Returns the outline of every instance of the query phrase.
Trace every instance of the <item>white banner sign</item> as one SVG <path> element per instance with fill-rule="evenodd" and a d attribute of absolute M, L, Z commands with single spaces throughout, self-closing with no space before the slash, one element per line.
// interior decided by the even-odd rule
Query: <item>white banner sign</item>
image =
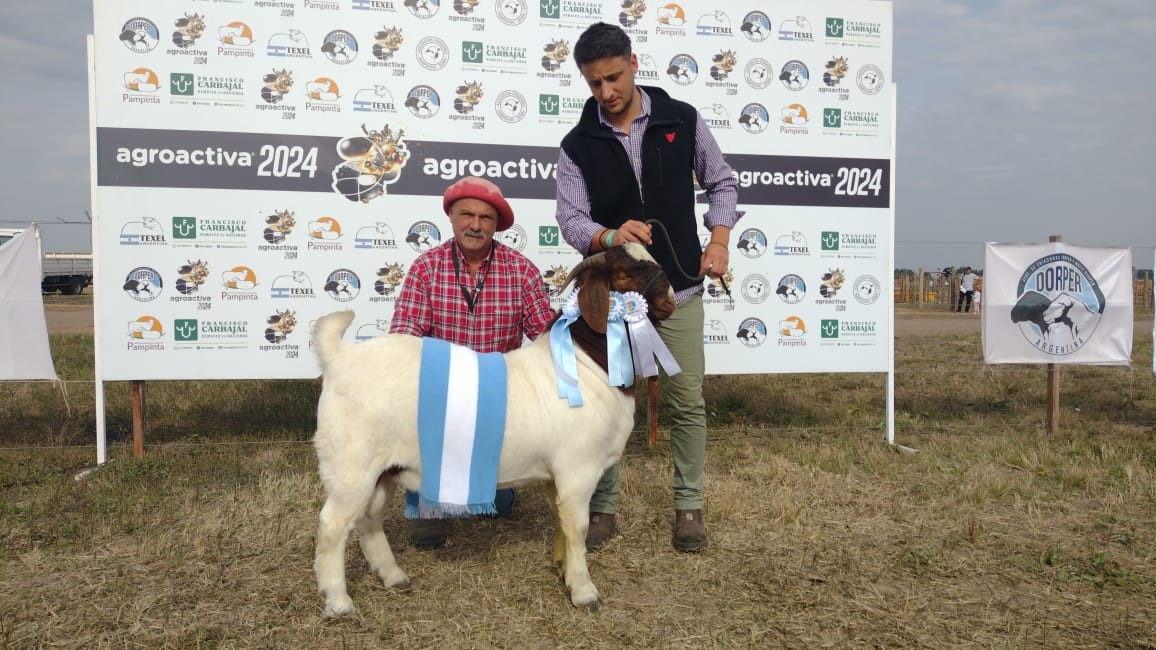
<path fill-rule="evenodd" d="M 892 144 L 891 3 L 861 0 L 796 1 L 723 5 L 714 1 L 576 0 L 572 2 L 402 0 L 129 0 L 95 3 L 97 315 L 102 379 L 304 378 L 318 375 L 309 335 L 311 321 L 334 310 L 352 308 L 358 313 L 350 338 L 366 339 L 386 332 L 404 273 L 417 255 L 452 235 L 439 198 L 447 185 L 465 175 L 487 176 L 501 186 L 518 220 L 500 239 L 533 259 L 560 305 L 559 282 L 580 257 L 562 241 L 553 217 L 558 143 L 576 121 L 590 93 L 569 52 L 583 29 L 599 20 L 622 26 L 633 40 L 640 84 L 658 86 L 699 108 L 735 171 L 743 217 L 731 238 L 730 297 L 716 281 L 705 286 L 707 367 L 710 373 L 881 371 L 888 370 Z"/>
<path fill-rule="evenodd" d="M 51 355 L 41 292 L 41 262 L 38 225 L 33 224 L 0 246 L 0 380 L 58 380 Z"/>
<path fill-rule="evenodd" d="M 988 244 L 985 249 L 982 325 L 984 357 L 986 363 L 1038 363 L 1126 365 L 1130 364 L 1133 330 L 1133 304 L 1130 249 L 1075 246 L 1062 243 L 1034 244 Z"/>

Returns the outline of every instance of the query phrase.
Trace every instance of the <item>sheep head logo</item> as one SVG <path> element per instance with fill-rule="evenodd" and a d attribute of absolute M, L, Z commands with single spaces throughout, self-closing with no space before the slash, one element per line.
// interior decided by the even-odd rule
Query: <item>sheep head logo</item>
<path fill-rule="evenodd" d="M 1018 326 L 1023 336 L 1034 348 L 1050 354 L 1064 356 L 1074 353 L 1087 343 L 1104 315 L 1107 301 L 1096 279 L 1079 259 L 1067 253 L 1060 253 L 1046 256 L 1032 263 L 1022 275 L 1016 290 L 1018 298 L 1010 313 L 1011 321 Z"/>

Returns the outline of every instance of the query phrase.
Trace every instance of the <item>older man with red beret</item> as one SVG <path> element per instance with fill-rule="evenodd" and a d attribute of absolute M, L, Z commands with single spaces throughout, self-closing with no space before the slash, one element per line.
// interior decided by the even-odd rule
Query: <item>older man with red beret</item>
<path fill-rule="evenodd" d="M 514 212 L 496 184 L 482 178 L 465 177 L 452 184 L 443 195 L 443 208 L 451 223 L 454 238 L 418 256 L 410 268 L 395 306 L 390 332 L 437 338 L 468 347 L 479 353 L 507 352 L 520 347 L 525 338 L 534 339 L 548 329 L 554 317 L 545 283 L 538 268 L 519 252 L 494 240 L 495 233 L 510 228 L 514 222 Z M 415 546 L 425 549 L 442 547 L 446 540 L 446 519 L 418 519 L 413 522 L 410 537 Z M 500 490 L 496 502 L 499 514 L 508 514 L 513 502 L 513 490 Z"/>

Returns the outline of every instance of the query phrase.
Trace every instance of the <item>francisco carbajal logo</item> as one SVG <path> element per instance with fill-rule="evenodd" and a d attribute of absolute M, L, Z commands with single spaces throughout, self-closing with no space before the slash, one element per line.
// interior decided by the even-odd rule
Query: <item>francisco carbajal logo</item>
<path fill-rule="evenodd" d="M 354 112 L 361 112 L 382 114 L 389 113 L 397 113 L 397 107 L 394 99 L 388 88 L 383 85 L 375 85 L 371 88 L 362 88 L 355 93 L 352 104 Z"/>
<path fill-rule="evenodd" d="M 778 332 L 779 336 L 778 345 L 782 347 L 797 347 L 805 345 L 805 337 L 807 332 L 806 325 L 803 319 L 796 315 L 791 315 L 778 322 Z"/>
<path fill-rule="evenodd" d="M 814 42 L 813 30 L 810 21 L 806 18 L 802 16 L 797 16 L 793 19 L 789 19 L 780 23 L 778 34 L 778 40 L 789 42 Z"/>
<path fill-rule="evenodd" d="M 747 63 L 744 69 L 744 78 L 747 84 L 752 88 L 761 90 L 769 86 L 773 79 L 773 66 L 768 60 L 761 58 L 754 58 Z"/>
<path fill-rule="evenodd" d="M 324 288 L 327 295 L 338 302 L 349 302 L 356 298 L 360 291 L 360 279 L 354 271 L 344 268 L 334 270 L 328 275 Z"/>
<path fill-rule="evenodd" d="M 345 30 L 332 30 L 326 35 L 321 47 L 322 52 L 330 62 L 340 65 L 344 65 L 350 63 L 356 59 L 359 50 L 357 41 L 353 34 Z"/>
<path fill-rule="evenodd" d="M 859 259 L 873 259 L 877 257 L 878 253 L 877 234 L 868 232 L 823 231 L 820 238 L 822 251 L 825 257 L 835 257 Z"/>
<path fill-rule="evenodd" d="M 774 256 L 805 256 L 809 255 L 809 248 L 807 240 L 803 233 L 798 231 L 794 231 L 780 236 L 775 240 L 774 249 Z"/>
<path fill-rule="evenodd" d="M 296 29 L 289 29 L 283 32 L 276 33 L 271 36 L 266 47 L 266 55 L 273 58 L 311 59 L 312 55 L 309 43 L 303 31 Z"/>
<path fill-rule="evenodd" d="M 437 14 L 440 8 L 441 0 L 405 0 L 404 4 L 413 16 L 422 19 L 428 19 Z"/>
<path fill-rule="evenodd" d="M 515 224 L 497 235 L 499 241 L 505 245 L 518 251 L 523 251 L 528 243 L 527 234 L 520 224 Z"/>
<path fill-rule="evenodd" d="M 823 116 L 823 132 L 827 135 L 866 136 L 879 137 L 879 113 L 875 111 L 855 111 L 829 107 L 824 109 Z M 872 182 L 877 186 L 880 179 L 872 177 Z"/>
<path fill-rule="evenodd" d="M 405 277 L 405 271 L 404 266 L 400 263 L 391 263 L 377 269 L 377 278 L 374 283 L 374 291 L 376 295 L 370 297 L 370 302 L 377 302 L 384 301 L 388 299 L 396 299 L 396 295 Z"/>
<path fill-rule="evenodd" d="M 752 259 L 757 259 L 768 249 L 768 240 L 765 234 L 761 230 L 754 228 L 748 228 L 739 235 L 736 247 L 743 256 Z"/>
<path fill-rule="evenodd" d="M 436 225 L 428 221 L 423 220 L 414 223 L 408 230 L 405 240 L 412 250 L 419 253 L 429 250 L 440 243 L 441 239 L 440 231 Z"/>
<path fill-rule="evenodd" d="M 449 60 L 449 53 L 448 46 L 444 40 L 434 36 L 427 36 L 419 41 L 415 49 L 417 59 L 420 65 L 428 70 L 435 71 L 439 70 L 445 67 Z"/>
<path fill-rule="evenodd" d="M 750 274 L 743 279 L 741 286 L 741 291 L 742 295 L 747 302 L 754 304 L 759 304 L 765 301 L 771 292 L 768 279 L 764 276 L 760 274 Z"/>
<path fill-rule="evenodd" d="M 355 234 L 355 249 L 364 250 L 377 250 L 396 249 L 398 245 L 392 228 L 386 222 L 375 222 L 374 224 L 360 227 Z"/>
<path fill-rule="evenodd" d="M 870 275 L 860 275 L 854 282 L 852 289 L 855 299 L 863 305 L 869 305 L 875 303 L 878 299 L 882 289 L 881 285 L 878 279 Z"/>
<path fill-rule="evenodd" d="M 296 270 L 289 273 L 277 276 L 272 280 L 270 291 L 270 299 L 309 299 L 316 298 L 311 279 L 304 271 Z"/>
<path fill-rule="evenodd" d="M 333 181 L 331 186 L 334 191 L 350 200 L 365 203 L 386 193 L 386 185 L 393 183 L 399 178 L 410 154 L 403 140 L 404 131 L 394 132 L 387 123 L 381 131 L 369 130 L 362 124 L 363 136 L 352 136 L 341 139 L 336 145 L 337 153 L 344 160 L 334 167 L 331 176 Z"/>
<path fill-rule="evenodd" d="M 793 103 L 783 107 L 780 111 L 780 117 L 782 123 L 779 128 L 779 132 L 783 134 L 796 135 L 805 135 L 810 131 L 807 127 L 809 120 L 809 115 L 805 106 L 798 103 Z"/>
<path fill-rule="evenodd" d="M 495 9 L 496 15 L 500 21 L 509 26 L 517 26 L 522 24 L 528 17 L 528 6 L 526 0 L 499 0 L 496 4 Z"/>
<path fill-rule="evenodd" d="M 786 88 L 792 91 L 799 91 L 805 88 L 809 82 L 809 71 L 806 65 L 802 62 L 798 60 L 790 60 L 783 65 L 779 75 L 779 79 Z"/>
<path fill-rule="evenodd" d="M 767 39 L 771 33 L 771 22 L 768 16 L 764 12 L 758 11 L 751 11 L 744 16 L 742 23 L 740 27 L 740 32 L 749 40 L 753 42 L 761 42 Z"/>
<path fill-rule="evenodd" d="M 769 120 L 769 115 L 767 109 L 762 105 L 758 103 L 750 103 L 743 107 L 740 113 L 739 120 L 740 125 L 748 132 L 754 134 L 763 132 L 767 127 Z"/>
<path fill-rule="evenodd" d="M 132 269 L 126 277 L 122 289 L 129 297 L 138 302 L 149 302 L 160 296 L 163 289 L 163 280 L 160 274 L 153 268 L 144 266 Z"/>
<path fill-rule="evenodd" d="M 405 100 L 405 106 L 413 116 L 423 119 L 429 119 L 436 115 L 440 109 L 440 97 L 435 89 L 427 85 L 417 85 L 410 89 Z"/>
<path fill-rule="evenodd" d="M 694 58 L 688 54 L 682 53 L 674 56 L 668 64 L 666 71 L 669 79 L 677 84 L 685 86 L 691 84 L 697 79 L 698 73 L 698 65 Z"/>
<path fill-rule="evenodd" d="M 837 17 L 827 17 L 825 23 L 825 33 L 828 44 L 852 47 L 870 47 L 877 48 L 881 46 L 881 39 L 882 24 L 878 22 L 858 20 L 847 20 Z"/>
<path fill-rule="evenodd" d="M 1023 336 L 1035 348 L 1045 353 L 1064 356 L 1077 351 L 1088 342 L 1103 316 L 1106 306 L 1106 299 L 1097 280 L 1079 259 L 1067 253 L 1058 253 L 1045 256 L 1031 263 L 1021 276 L 1017 285 L 1017 300 L 1010 313 L 1012 322 L 1017 324 Z"/>
<path fill-rule="evenodd" d="M 745 346 L 752 348 L 760 346 L 767 339 L 767 329 L 765 324 L 761 319 L 752 317 L 744 320 L 740 323 L 736 336 Z"/>
<path fill-rule="evenodd" d="M 134 17 L 126 21 L 122 26 L 119 40 L 130 50 L 137 53 L 147 53 L 156 48 L 159 43 L 159 31 L 156 25 L 151 20 L 141 17 Z"/>
<path fill-rule="evenodd" d="M 734 34 L 729 16 L 723 10 L 716 10 L 710 13 L 702 14 L 698 19 L 696 25 L 696 35 L 701 36 L 733 37 Z"/>
<path fill-rule="evenodd" d="M 779 281 L 775 292 L 782 301 L 787 304 L 796 304 L 802 301 L 806 294 L 806 289 L 805 282 L 802 277 L 796 274 L 785 274 Z"/>
<path fill-rule="evenodd" d="M 494 105 L 495 112 L 502 121 L 509 123 L 516 123 L 521 121 L 526 116 L 528 109 L 527 99 L 518 91 L 511 89 L 500 91 L 495 100 Z"/>
<path fill-rule="evenodd" d="M 868 64 L 861 67 L 858 71 L 856 76 L 857 86 L 864 94 L 871 95 L 877 94 L 883 87 L 885 82 L 882 70 L 877 66 L 873 64 Z"/>

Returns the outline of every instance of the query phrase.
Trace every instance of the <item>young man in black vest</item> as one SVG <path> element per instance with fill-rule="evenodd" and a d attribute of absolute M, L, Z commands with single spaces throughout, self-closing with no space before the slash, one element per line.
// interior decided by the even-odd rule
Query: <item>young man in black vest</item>
<path fill-rule="evenodd" d="M 706 425 L 702 386 L 704 371 L 702 284 L 691 276 L 722 275 L 728 270 L 730 233 L 738 219 L 736 183 L 713 135 L 694 107 L 673 99 L 661 88 L 635 85 L 638 63 L 627 34 L 618 26 L 596 22 L 581 35 L 574 48 L 574 59 L 592 94 L 577 125 L 563 138 L 557 171 L 557 220 L 565 240 L 583 254 L 592 254 L 628 242 L 643 242 L 663 268 L 676 293 L 678 308 L 673 317 L 659 325 L 660 334 L 682 370 L 672 378 L 662 374 L 660 384 L 664 405 L 672 414 L 673 492 L 675 515 L 672 543 L 679 551 L 696 552 L 707 548 L 707 532 L 702 519 Z M 591 501 L 587 549 L 596 550 L 617 532 L 618 465 L 606 472 Z M 702 220 L 711 237 L 704 248 L 700 242 L 695 212 L 695 178 L 709 199 L 709 208 Z M 650 220 L 661 222 L 667 235 L 652 228 Z"/>

